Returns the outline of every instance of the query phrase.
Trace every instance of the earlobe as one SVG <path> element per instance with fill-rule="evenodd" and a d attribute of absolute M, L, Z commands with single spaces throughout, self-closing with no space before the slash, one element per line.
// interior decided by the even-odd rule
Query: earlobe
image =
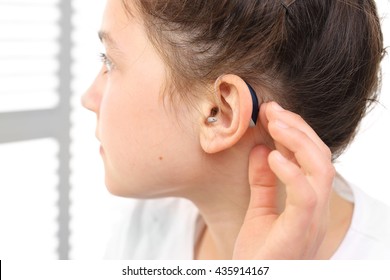
<path fill-rule="evenodd" d="M 214 104 L 204 104 L 204 109 L 205 117 L 201 125 L 201 133 L 200 137 L 201 145 L 205 152 L 210 153 L 216 153 L 232 147 L 243 137 L 249 127 L 256 124 L 258 113 L 258 103 L 256 94 L 252 87 L 247 84 L 243 79 L 236 75 L 223 75 L 216 80 L 215 85 L 215 94 L 217 99 Z"/>

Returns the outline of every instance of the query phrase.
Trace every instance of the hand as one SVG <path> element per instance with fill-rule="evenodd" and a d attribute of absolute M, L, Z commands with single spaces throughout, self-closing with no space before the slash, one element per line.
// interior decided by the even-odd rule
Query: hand
<path fill-rule="evenodd" d="M 329 149 L 321 140 L 310 126 L 298 115 L 283 109 L 275 102 L 263 104 L 260 110 L 260 120 L 262 125 L 273 139 L 275 143 L 275 151 L 263 146 L 256 146 L 251 153 L 249 163 L 249 180 L 251 188 L 251 198 L 244 222 L 236 241 L 233 258 L 238 259 L 313 259 L 323 241 L 327 227 L 329 202 L 335 170 L 331 162 L 331 153 Z M 286 197 L 284 210 L 280 213 L 277 204 L 277 178 L 286 186 Z"/>

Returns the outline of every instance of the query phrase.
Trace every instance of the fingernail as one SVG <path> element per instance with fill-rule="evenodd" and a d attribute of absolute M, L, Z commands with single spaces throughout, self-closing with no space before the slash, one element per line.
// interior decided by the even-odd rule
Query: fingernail
<path fill-rule="evenodd" d="M 282 163 L 286 163 L 287 161 L 287 160 L 279 151 L 275 151 L 275 156 L 278 161 Z"/>
<path fill-rule="evenodd" d="M 278 103 L 274 102 L 273 104 L 273 108 L 277 111 L 284 111 L 284 110 Z"/>
<path fill-rule="evenodd" d="M 279 120 L 275 120 L 275 125 L 279 127 L 284 129 L 289 128 L 289 126 L 283 122 Z"/>

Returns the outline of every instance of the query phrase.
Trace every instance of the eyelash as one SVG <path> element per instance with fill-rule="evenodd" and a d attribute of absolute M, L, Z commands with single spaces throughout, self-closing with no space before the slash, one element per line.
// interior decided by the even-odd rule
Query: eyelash
<path fill-rule="evenodd" d="M 105 74 L 111 72 L 114 66 L 113 62 L 109 59 L 105 53 L 100 53 L 100 58 L 101 62 L 105 65 L 106 69 L 107 70 L 103 73 Z"/>

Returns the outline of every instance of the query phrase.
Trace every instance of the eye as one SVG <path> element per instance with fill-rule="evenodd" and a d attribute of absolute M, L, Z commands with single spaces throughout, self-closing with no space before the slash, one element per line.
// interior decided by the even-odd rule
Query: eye
<path fill-rule="evenodd" d="M 109 59 L 105 53 L 100 53 L 100 58 L 101 62 L 105 65 L 106 71 L 104 72 L 105 74 L 111 72 L 114 66 L 114 65 L 110 59 Z"/>

